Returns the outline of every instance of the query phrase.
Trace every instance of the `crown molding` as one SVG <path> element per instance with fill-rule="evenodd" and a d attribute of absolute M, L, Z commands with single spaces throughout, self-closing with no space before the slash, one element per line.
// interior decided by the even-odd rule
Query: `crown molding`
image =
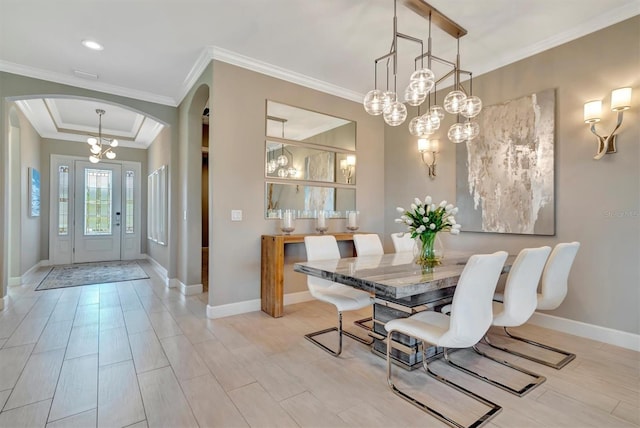
<path fill-rule="evenodd" d="M 200 77 L 213 58 L 213 49 L 210 47 L 205 47 L 188 73 L 183 82 L 178 92 L 178 96 L 176 96 L 176 106 L 181 103 Z"/>
<path fill-rule="evenodd" d="M 610 11 L 567 31 L 555 35 L 511 54 L 499 57 L 496 61 L 486 63 L 482 66 L 478 67 L 474 67 L 474 76 L 478 76 L 524 59 L 582 37 L 640 14 L 640 2 L 625 5 Z"/>
<path fill-rule="evenodd" d="M 296 84 L 352 101 L 360 103 L 364 95 L 354 91 L 335 85 L 295 72 L 291 71 L 275 65 L 254 59 L 216 46 L 207 48 L 211 50 L 212 54 L 211 59 L 227 63 L 266 75 Z"/>
<path fill-rule="evenodd" d="M 98 82 L 89 81 L 61 73 L 53 72 L 40 69 L 33 67 L 17 64 L 6 61 L 0 60 L 0 71 L 67 85 L 109 94 L 126 97 L 169 106 L 174 107 L 178 106 L 173 98 L 114 85 Z"/>

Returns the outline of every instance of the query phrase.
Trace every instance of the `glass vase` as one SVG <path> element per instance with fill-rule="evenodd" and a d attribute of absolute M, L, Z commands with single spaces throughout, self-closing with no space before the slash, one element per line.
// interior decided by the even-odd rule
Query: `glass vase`
<path fill-rule="evenodd" d="M 442 250 L 436 249 L 437 236 L 437 232 L 432 232 L 430 233 L 424 233 L 417 236 L 415 240 L 416 244 L 415 257 L 415 263 L 422 266 L 431 267 L 441 264 Z"/>

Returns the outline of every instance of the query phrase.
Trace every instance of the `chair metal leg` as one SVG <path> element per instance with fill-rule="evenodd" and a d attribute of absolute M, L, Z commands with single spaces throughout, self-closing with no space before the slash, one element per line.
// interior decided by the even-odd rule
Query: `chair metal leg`
<path fill-rule="evenodd" d="M 370 341 L 361 338 L 349 332 L 343 330 L 342 325 L 342 312 L 338 311 L 338 327 L 333 327 L 325 329 L 311 333 L 305 335 L 305 338 L 321 348 L 332 355 L 337 357 L 341 354 L 342 350 L 342 340 L 343 334 L 361 343 L 368 345 L 373 345 L 373 339 Z M 338 331 L 339 341 L 338 348 L 337 352 L 328 347 L 315 339 L 315 336 L 321 335 L 333 331 Z"/>
<path fill-rule="evenodd" d="M 551 367 L 555 369 L 560 369 L 576 358 L 576 355 L 572 353 L 540 343 L 528 339 L 513 335 L 504 326 L 504 331 L 510 338 L 524 342 L 565 356 L 562 360 L 556 363 L 544 360 L 503 347 L 491 343 L 487 335 L 485 336 L 485 340 L 488 345 L 492 347 L 517 356 Z"/>
<path fill-rule="evenodd" d="M 479 427 L 485 424 L 502 410 L 502 407 L 433 372 L 428 366 L 425 348 L 423 345 L 423 356 L 422 361 L 423 367 L 428 376 L 457 390 L 472 398 L 490 408 L 487 412 L 468 426 L 463 425 L 457 422 L 438 411 L 419 401 L 396 387 L 392 380 L 392 366 L 391 357 L 392 341 L 391 339 L 393 331 L 389 331 L 387 338 L 387 380 L 388 384 L 394 393 L 417 407 L 441 421 L 446 423 L 451 426 L 458 428 L 474 428 Z"/>
<path fill-rule="evenodd" d="M 372 331 L 372 329 L 371 327 L 364 324 L 373 320 L 372 317 L 368 317 L 366 318 L 365 318 L 354 321 L 354 324 L 359 327 L 368 331 Z"/>
<path fill-rule="evenodd" d="M 444 360 L 450 365 L 461 371 L 493 385 L 520 397 L 524 395 L 536 387 L 543 383 L 546 379 L 545 377 L 518 366 L 512 364 L 506 361 L 495 358 L 481 351 L 474 344 L 473 348 L 476 353 L 497 363 L 532 377 L 532 381 L 520 389 L 516 389 L 490 378 L 473 371 L 466 367 L 454 362 L 454 361 L 449 358 L 448 348 L 444 348 Z"/>

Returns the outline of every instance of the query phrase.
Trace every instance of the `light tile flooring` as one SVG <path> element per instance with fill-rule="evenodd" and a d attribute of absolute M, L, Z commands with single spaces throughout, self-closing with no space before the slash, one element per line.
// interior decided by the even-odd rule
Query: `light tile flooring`
<path fill-rule="evenodd" d="M 317 301 L 288 306 L 284 318 L 275 319 L 258 312 L 214 320 L 205 318 L 206 295 L 186 297 L 163 286 L 148 264 L 144 264 L 152 279 L 42 291 L 33 291 L 44 271 L 35 272 L 22 286 L 10 288 L 7 307 L 0 315 L 0 427 L 159 427 L 246 427 L 305 426 L 314 427 L 373 427 L 444 426 L 436 420 L 394 395 L 386 386 L 385 362 L 359 343 L 346 339 L 342 357 L 334 358 L 305 340 L 303 334 L 335 324 L 335 310 Z M 522 399 L 461 373 L 438 361 L 431 364 L 434 370 L 502 405 L 504 410 L 487 425 L 491 427 L 619 427 L 639 425 L 640 356 L 636 352 L 531 326 L 518 329 L 522 334 L 577 352 L 577 359 L 559 371 L 498 352 L 495 354 L 546 376 L 548 380 Z M 408 372 L 396 368 L 399 383 L 440 409 L 464 420 L 483 410 L 460 394 L 428 378 L 419 370 Z M 465 350 L 453 355 L 513 382 L 517 379 Z M 348 314 L 348 322 L 367 313 Z"/>

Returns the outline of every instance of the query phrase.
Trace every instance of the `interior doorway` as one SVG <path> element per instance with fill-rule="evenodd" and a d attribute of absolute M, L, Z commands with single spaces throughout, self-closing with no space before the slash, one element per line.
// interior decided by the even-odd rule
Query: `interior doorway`
<path fill-rule="evenodd" d="M 203 293 L 208 291 L 209 268 L 208 270 L 209 260 L 209 186 L 208 182 L 209 178 L 209 109 L 207 104 L 203 112 L 202 135 L 202 193 L 201 197 L 202 203 L 202 268 L 202 277 Z"/>

